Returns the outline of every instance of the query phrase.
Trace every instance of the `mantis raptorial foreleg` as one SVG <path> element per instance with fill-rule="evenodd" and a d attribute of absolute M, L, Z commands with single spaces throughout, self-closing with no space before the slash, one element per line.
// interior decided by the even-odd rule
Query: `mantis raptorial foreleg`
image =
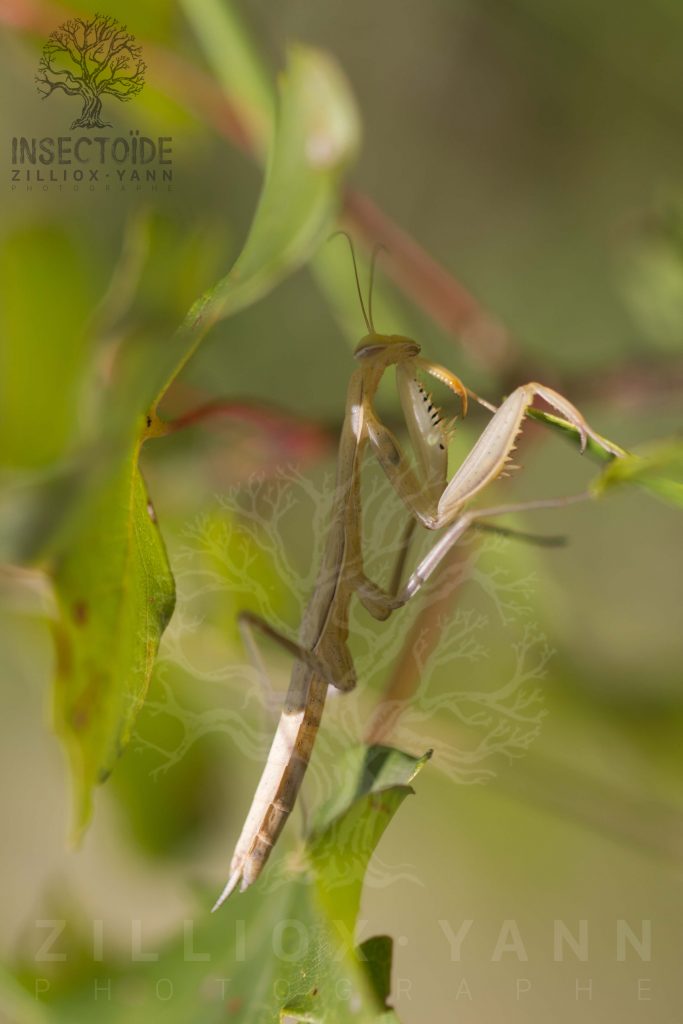
<path fill-rule="evenodd" d="M 588 437 L 611 454 L 617 455 L 620 451 L 593 430 L 576 407 L 556 391 L 538 383 L 532 382 L 519 387 L 502 403 L 449 483 L 438 502 L 437 519 L 440 524 L 448 523 L 460 508 L 500 475 L 509 459 L 522 426 L 525 415 L 531 406 L 535 397 L 540 397 L 558 412 L 578 431 L 581 442 L 581 452 L 585 450 Z"/>
<path fill-rule="evenodd" d="M 590 428 L 581 414 L 574 406 L 555 391 L 540 384 L 531 382 L 516 389 L 500 406 L 451 480 L 443 489 L 436 501 L 431 491 L 424 489 L 406 458 L 397 439 L 372 411 L 367 414 L 367 431 L 369 441 L 379 462 L 397 493 L 413 516 L 428 529 L 438 529 L 451 522 L 461 508 L 501 474 L 512 453 L 526 413 L 537 395 L 563 415 L 579 432 L 583 452 L 588 436 L 615 456 L 621 452 Z"/>

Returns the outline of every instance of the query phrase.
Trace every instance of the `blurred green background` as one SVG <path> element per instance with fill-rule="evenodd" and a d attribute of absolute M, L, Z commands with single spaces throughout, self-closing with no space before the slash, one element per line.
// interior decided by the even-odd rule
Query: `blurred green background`
<path fill-rule="evenodd" d="M 680 511 L 626 489 L 598 503 L 525 517 L 524 528 L 568 535 L 569 545 L 552 551 L 492 540 L 469 554 L 473 570 L 456 597 L 458 610 L 478 622 L 476 651 L 451 642 L 428 674 L 429 690 L 391 738 L 416 753 L 435 745 L 435 754 L 383 841 L 364 897 L 362 937 L 382 931 L 395 936 L 393 1002 L 402 1021 L 675 1021 L 680 1007 L 683 822 L 681 735 L 683 568 Z M 522 380 L 541 380 L 566 393 L 598 431 L 627 447 L 682 432 L 683 414 L 682 7 L 671 0 L 650 3 L 510 1 L 322 4 L 244 0 L 236 10 L 274 80 L 290 40 L 314 44 L 337 58 L 358 101 L 364 140 L 348 179 L 463 283 L 509 330 L 513 360 L 504 368 L 472 357 L 476 336 L 465 349 L 379 273 L 376 318 L 381 329 L 413 332 L 428 356 L 447 365 L 494 401 Z M 215 418 L 147 446 L 141 462 L 178 584 L 178 603 L 134 740 L 98 797 L 94 822 L 79 853 L 65 849 L 70 794 L 63 755 L 47 724 L 53 654 L 40 579 L 3 576 L 0 790 L 2 904 L 0 946 L 4 960 L 30 978 L 45 919 L 67 919 L 68 960 L 40 964 L 53 997 L 77 992 L 98 971 L 88 953 L 93 920 L 104 920 L 106 962 L 128 963 L 132 918 L 143 919 L 145 939 L 155 949 L 196 913 L 195 887 L 218 889 L 257 775 L 270 727 L 234 627 L 234 613 L 255 599 L 238 568 L 245 544 L 255 560 L 250 571 L 280 621 L 295 630 L 310 577 L 312 499 L 335 464 L 331 436 L 339 428 L 351 362 L 347 317 L 362 331 L 346 254 L 333 266 L 334 282 L 302 269 L 257 304 L 215 327 L 165 399 L 168 416 L 217 398 L 277 407 L 309 424 L 301 448 L 291 449 L 258 419 Z M 143 43 L 149 70 L 143 95 L 111 116 L 174 139 L 174 189 L 168 193 L 3 191 L 0 230 L 1 561 L 20 565 L 49 527 L 69 460 L 97 432 L 108 359 L 121 340 L 163 339 L 239 252 L 258 196 L 262 171 L 226 138 L 205 89 L 218 91 L 210 3 L 157 5 L 148 0 L 111 9 Z M 1 8 L 0 128 L 8 182 L 10 137 L 51 133 L 76 113 L 67 96 L 42 102 L 32 86 L 40 48 L 66 9 L 14 0 Z M 377 666 L 367 621 L 355 618 L 359 692 L 331 703 L 307 798 L 312 805 L 329 782 L 336 752 L 362 737 L 416 607 L 385 627 L 394 638 Z M 583 488 L 596 469 L 538 425 L 530 424 L 518 454 L 524 471 L 496 485 L 496 501 L 570 493 Z M 452 692 L 472 692 L 479 708 L 518 671 L 517 685 L 543 691 L 530 724 L 522 719 L 521 757 L 478 747 L 488 725 L 454 720 Z M 256 473 L 273 480 L 294 462 L 296 505 L 274 528 L 247 515 L 264 504 L 244 488 Z M 553 921 L 589 922 L 589 961 L 553 958 Z M 651 922 L 652 959 L 617 958 L 617 921 L 624 919 L 638 935 Z M 529 959 L 492 956 L 504 921 L 515 920 Z M 473 921 L 456 963 L 446 935 Z M 289 666 L 270 650 L 267 662 L 281 691 Z M 268 557 L 279 545 L 287 549 L 291 579 Z M 84 999 L 69 1019 L 93 1020 L 93 1006 Z M 483 419 L 459 430 L 456 457 Z M 541 635 L 525 666 L 520 669 L 520 648 Z M 301 821 L 295 814 L 282 845 L 292 845 Z M 465 750 L 486 774 L 467 774 Z M 397 423 L 396 405 L 387 393 L 383 411 Z M 253 532 L 234 541 L 242 515 Z"/>

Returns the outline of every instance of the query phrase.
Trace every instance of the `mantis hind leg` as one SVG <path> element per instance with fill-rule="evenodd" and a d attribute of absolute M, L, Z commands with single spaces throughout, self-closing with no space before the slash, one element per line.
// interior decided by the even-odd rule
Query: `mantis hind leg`
<path fill-rule="evenodd" d="M 326 644 L 324 637 L 321 645 L 312 650 L 282 633 L 256 613 L 249 611 L 241 611 L 237 617 L 240 630 L 245 637 L 248 650 L 253 651 L 256 647 L 253 637 L 253 629 L 272 640 L 323 680 L 327 684 L 346 692 L 354 687 L 356 680 L 352 662 L 345 642 L 331 642 Z M 258 663 L 263 666 L 261 658 L 257 656 Z"/>

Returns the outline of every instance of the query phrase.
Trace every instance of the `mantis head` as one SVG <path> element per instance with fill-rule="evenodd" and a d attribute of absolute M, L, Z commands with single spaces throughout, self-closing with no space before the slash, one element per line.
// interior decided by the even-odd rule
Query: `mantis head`
<path fill-rule="evenodd" d="M 420 379 L 420 373 L 429 375 L 438 380 L 460 398 L 463 415 L 467 412 L 467 390 L 459 378 L 443 367 L 420 357 L 420 346 L 413 339 L 399 335 L 383 335 L 375 330 L 372 314 L 372 296 L 377 246 L 372 253 L 367 310 L 363 298 L 352 239 L 346 234 L 350 246 L 359 301 L 368 332 L 361 340 L 353 355 L 363 364 L 365 383 L 365 400 L 371 402 L 386 368 L 395 365 L 399 398 L 412 446 L 426 486 L 438 497 L 445 487 L 447 475 L 447 448 L 455 426 L 453 421 L 447 421 Z"/>

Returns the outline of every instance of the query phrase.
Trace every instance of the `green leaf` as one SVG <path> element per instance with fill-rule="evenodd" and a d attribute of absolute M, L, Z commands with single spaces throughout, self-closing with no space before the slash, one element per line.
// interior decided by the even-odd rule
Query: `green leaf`
<path fill-rule="evenodd" d="M 655 442 L 624 458 L 614 460 L 597 479 L 593 485 L 593 491 L 597 496 L 624 484 L 634 484 L 678 507 L 683 507 L 683 442 L 680 438 Z"/>
<path fill-rule="evenodd" d="M 346 751 L 340 760 L 338 768 L 339 780 L 333 796 L 317 810 L 311 821 L 311 838 L 324 834 L 334 827 L 337 820 L 342 818 L 353 803 L 363 797 L 372 795 L 394 787 L 407 786 L 417 774 L 431 756 L 431 751 L 418 758 L 391 747 L 375 745 L 368 747 L 353 747 Z"/>
<path fill-rule="evenodd" d="M 128 741 L 138 711 L 144 701 L 161 635 L 173 611 L 175 596 L 174 585 L 165 550 L 137 464 L 137 447 L 131 457 L 113 472 L 94 475 L 58 554 L 54 577 L 60 615 L 54 628 L 57 658 L 54 702 L 55 726 L 69 754 L 75 791 L 74 831 L 77 836 L 91 817 L 93 786 L 107 777 L 119 753 Z"/>
<path fill-rule="evenodd" d="M 596 461 L 608 464 L 591 486 L 592 492 L 597 498 L 620 485 L 633 484 L 678 507 L 683 507 L 683 441 L 677 439 L 659 440 L 643 448 L 638 452 L 630 452 L 610 441 L 610 445 L 620 454 L 616 457 L 589 437 L 587 441 L 586 453 Z M 538 409 L 530 409 L 528 415 L 558 431 L 578 448 L 581 441 L 579 431 L 571 424 L 557 416 Z"/>
<path fill-rule="evenodd" d="M 338 766 L 339 793 L 317 813 L 306 845 L 305 858 L 312 868 L 312 876 L 305 893 L 309 906 L 297 905 L 296 912 L 310 920 L 314 939 L 304 957 L 289 970 L 280 971 L 279 984 L 288 987 L 291 994 L 282 1009 L 294 1015 L 294 1019 L 376 1021 L 378 1013 L 385 1011 L 386 986 L 383 980 L 390 972 L 390 965 L 380 966 L 377 946 L 355 952 L 350 944 L 358 913 L 363 882 L 370 858 L 387 826 L 407 795 L 413 792 L 409 784 L 430 757 L 430 752 L 419 758 L 388 747 L 375 746 L 351 748 Z M 375 960 L 367 959 L 369 951 Z"/>

